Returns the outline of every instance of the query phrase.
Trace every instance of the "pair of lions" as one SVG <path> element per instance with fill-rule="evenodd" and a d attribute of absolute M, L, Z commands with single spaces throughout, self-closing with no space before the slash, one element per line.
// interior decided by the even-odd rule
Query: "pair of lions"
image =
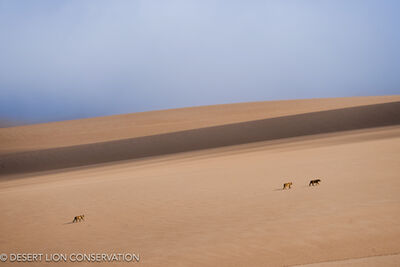
<path fill-rule="evenodd" d="M 84 222 L 84 215 L 77 215 L 79 216 L 75 216 L 73 220 L 73 223 L 82 221 L 83 220 Z"/>
<path fill-rule="evenodd" d="M 310 181 L 309 186 L 320 185 L 318 184 L 322 181 L 319 179 L 315 179 Z M 291 182 L 287 182 L 289 183 L 284 183 L 283 186 L 283 190 L 286 189 L 290 189 L 293 183 Z"/>

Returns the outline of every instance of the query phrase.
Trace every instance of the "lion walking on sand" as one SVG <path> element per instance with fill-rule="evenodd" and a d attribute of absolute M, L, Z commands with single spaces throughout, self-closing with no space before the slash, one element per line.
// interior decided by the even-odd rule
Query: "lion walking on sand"
<path fill-rule="evenodd" d="M 289 183 L 284 183 L 283 187 L 283 191 L 285 189 L 290 189 L 293 183 L 291 182 L 287 182 Z"/>
<path fill-rule="evenodd" d="M 77 215 L 79 216 L 75 216 L 73 220 L 73 223 L 82 221 L 83 220 L 84 222 L 84 215 Z"/>
<path fill-rule="evenodd" d="M 311 180 L 309 184 L 309 186 L 320 185 L 318 184 L 322 181 L 319 179 L 314 179 L 316 180 Z"/>

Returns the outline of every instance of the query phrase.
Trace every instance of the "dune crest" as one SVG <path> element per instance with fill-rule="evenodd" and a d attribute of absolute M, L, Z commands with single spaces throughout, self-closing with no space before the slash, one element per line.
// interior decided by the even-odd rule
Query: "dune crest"
<path fill-rule="evenodd" d="M 30 151 L 97 143 L 183 131 L 244 122 L 323 111 L 367 105 L 380 104 L 400 101 L 400 96 L 372 96 L 369 97 L 333 98 L 278 101 L 271 101 L 205 106 L 127 114 L 78 120 L 65 121 L 6 128 L 0 128 L 0 155 L 16 152 Z"/>
<path fill-rule="evenodd" d="M 396 125 L 400 125 L 400 102 L 387 103 L 323 111 L 280 117 L 197 129 L 107 142 L 25 152 L 13 153 L 0 157 L 0 174 L 13 174 L 83 166 L 102 163 L 156 156 L 213 148 L 257 142 L 312 135 Z"/>

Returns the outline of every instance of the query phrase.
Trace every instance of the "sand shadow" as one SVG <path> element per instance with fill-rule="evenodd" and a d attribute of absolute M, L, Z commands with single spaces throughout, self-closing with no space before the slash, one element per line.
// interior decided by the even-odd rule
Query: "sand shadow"
<path fill-rule="evenodd" d="M 83 223 L 84 221 L 80 222 L 74 222 L 76 223 L 72 222 L 67 222 L 62 225 L 66 225 L 73 224 Z"/>

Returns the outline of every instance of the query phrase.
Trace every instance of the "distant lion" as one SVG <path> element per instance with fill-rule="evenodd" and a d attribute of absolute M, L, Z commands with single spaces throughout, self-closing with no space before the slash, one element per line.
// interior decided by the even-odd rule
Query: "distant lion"
<path fill-rule="evenodd" d="M 73 222 L 73 223 L 78 222 L 80 222 L 82 219 L 84 222 L 84 215 L 77 215 L 79 216 L 75 216 Z"/>
<path fill-rule="evenodd" d="M 322 181 L 319 179 L 314 179 L 316 180 L 311 180 L 309 184 L 309 186 L 320 185 L 318 184 Z"/>
<path fill-rule="evenodd" d="M 292 182 L 287 182 L 289 183 L 284 183 L 283 186 L 283 190 L 286 189 L 290 189 L 292 185 Z"/>

